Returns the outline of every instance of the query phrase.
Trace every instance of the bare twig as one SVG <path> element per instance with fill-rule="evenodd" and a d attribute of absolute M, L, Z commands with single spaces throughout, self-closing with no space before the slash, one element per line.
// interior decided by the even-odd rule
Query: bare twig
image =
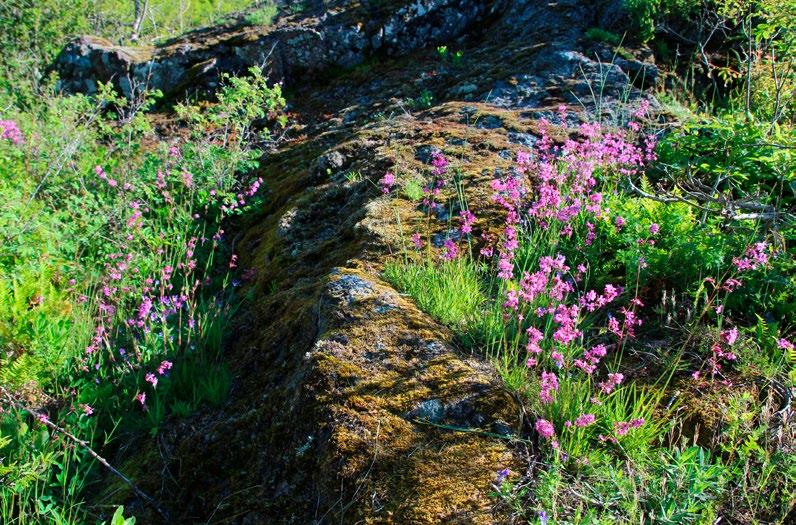
<path fill-rule="evenodd" d="M 683 202 L 706 213 L 713 213 L 724 217 L 730 220 L 762 220 L 769 221 L 794 218 L 792 214 L 772 206 L 755 201 L 750 198 L 733 200 L 727 197 L 714 197 L 710 194 L 715 188 L 702 185 L 696 181 L 691 181 L 696 187 L 702 186 L 704 190 L 692 191 L 679 187 L 677 188 L 690 197 L 691 199 L 669 192 L 665 192 L 656 195 L 645 191 L 635 185 L 631 179 L 627 177 L 627 182 L 633 192 L 642 197 L 659 202 L 666 203 Z M 718 209 L 705 206 L 702 203 L 712 203 L 718 205 Z"/>

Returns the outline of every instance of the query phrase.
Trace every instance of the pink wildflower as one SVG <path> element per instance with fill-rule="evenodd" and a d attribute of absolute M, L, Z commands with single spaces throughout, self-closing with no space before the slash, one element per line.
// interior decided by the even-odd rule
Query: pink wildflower
<path fill-rule="evenodd" d="M 432 155 L 432 164 L 434 167 L 433 171 L 434 175 L 439 176 L 445 173 L 447 169 L 448 162 L 444 155 L 440 152 L 433 152 Z"/>
<path fill-rule="evenodd" d="M 383 193 L 386 194 L 390 192 L 392 188 L 395 184 L 395 177 L 393 173 L 387 172 L 379 181 Z"/>
<path fill-rule="evenodd" d="M 418 250 L 423 248 L 423 242 L 419 233 L 414 233 L 411 237 L 411 239 L 414 245 Z"/>
<path fill-rule="evenodd" d="M 528 352 L 536 354 L 543 352 L 538 343 L 544 338 L 543 333 L 539 330 L 533 327 L 529 327 L 526 331 L 528 338 L 528 342 L 526 348 Z"/>
<path fill-rule="evenodd" d="M 624 378 L 623 374 L 619 373 L 609 373 L 606 381 L 602 382 L 598 386 L 603 393 L 609 394 L 622 382 Z"/>
<path fill-rule="evenodd" d="M 460 228 L 460 230 L 463 235 L 468 234 L 472 232 L 472 226 L 476 219 L 475 215 L 471 211 L 467 210 L 460 211 L 460 217 L 462 221 Z"/>
<path fill-rule="evenodd" d="M 582 428 L 590 425 L 594 423 L 596 419 L 594 414 L 581 414 L 575 421 L 575 425 Z"/>
<path fill-rule="evenodd" d="M 146 406 L 146 393 L 144 392 L 140 392 L 142 393 L 138 393 L 135 397 L 135 400 L 139 402 L 141 406 L 145 408 Z"/>
<path fill-rule="evenodd" d="M 509 280 L 512 278 L 513 272 L 513 264 L 509 258 L 502 254 L 501 255 L 498 264 L 498 276 L 500 279 Z"/>
<path fill-rule="evenodd" d="M 540 382 L 540 398 L 543 404 L 548 404 L 553 401 L 552 392 L 557 392 L 559 388 L 559 385 L 557 377 L 554 373 L 549 373 L 543 370 Z"/>
<path fill-rule="evenodd" d="M 554 425 L 550 422 L 544 419 L 538 419 L 535 424 L 535 428 L 539 435 L 546 439 L 550 439 L 555 433 Z"/>
<path fill-rule="evenodd" d="M 733 263 L 739 271 L 751 270 L 766 265 L 768 261 L 767 244 L 763 242 L 759 242 L 754 244 L 747 249 L 743 258 L 733 258 Z"/>
<path fill-rule="evenodd" d="M 722 331 L 720 335 L 722 340 L 728 345 L 732 346 L 736 342 L 738 338 L 738 329 L 734 327 L 729 330 Z"/>
<path fill-rule="evenodd" d="M 443 258 L 448 261 L 453 260 L 457 258 L 459 253 L 458 247 L 451 239 L 447 239 L 444 243 L 443 248 Z"/>
<path fill-rule="evenodd" d="M 148 296 L 144 296 L 138 308 L 138 316 L 139 326 L 143 326 L 143 324 L 146 320 L 153 306 L 152 299 Z"/>
<path fill-rule="evenodd" d="M 735 289 L 743 285 L 742 281 L 741 281 L 737 279 L 731 278 L 726 280 L 723 286 L 723 287 L 727 292 L 731 292 Z"/>
<path fill-rule="evenodd" d="M 519 303 L 518 293 L 514 290 L 509 290 L 507 293 L 507 298 L 503 305 L 504 308 L 513 310 L 517 311 Z"/>
<path fill-rule="evenodd" d="M 15 121 L 7 120 L 0 120 L 0 138 L 5 139 L 16 145 L 20 145 L 24 140 L 23 135 Z"/>
<path fill-rule="evenodd" d="M 167 360 L 163 360 L 165 361 L 162 361 L 158 368 L 158 374 L 160 375 L 164 375 L 167 371 L 171 369 L 173 365 L 173 363 Z"/>
<path fill-rule="evenodd" d="M 638 428 L 642 426 L 645 422 L 644 418 L 638 418 L 632 420 L 628 422 L 614 422 L 614 429 L 617 435 L 620 436 L 626 435 L 630 430 Z"/>

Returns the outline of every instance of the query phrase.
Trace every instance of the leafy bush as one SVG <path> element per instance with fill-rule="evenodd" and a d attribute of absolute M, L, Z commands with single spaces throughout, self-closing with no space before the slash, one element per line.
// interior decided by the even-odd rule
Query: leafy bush
<path fill-rule="evenodd" d="M 712 462 L 709 453 L 700 447 L 694 446 L 683 449 L 661 452 L 660 462 L 652 470 L 649 482 L 648 497 L 644 503 L 648 515 L 657 522 L 669 524 L 696 523 L 704 523 L 716 504 L 716 497 L 721 492 L 725 478 L 722 466 Z"/>
<path fill-rule="evenodd" d="M 635 24 L 638 32 L 639 39 L 643 42 L 650 40 L 655 34 L 656 26 L 659 20 L 668 17 L 685 18 L 697 10 L 701 8 L 705 1 L 701 0 L 625 0 L 625 5 Z"/>

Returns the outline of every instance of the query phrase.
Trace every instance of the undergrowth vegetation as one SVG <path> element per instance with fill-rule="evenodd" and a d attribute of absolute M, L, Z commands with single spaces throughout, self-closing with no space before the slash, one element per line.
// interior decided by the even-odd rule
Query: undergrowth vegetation
<path fill-rule="evenodd" d="M 783 414 L 796 373 L 796 353 L 790 339 L 794 292 L 791 208 L 793 173 L 790 149 L 744 151 L 744 136 L 762 133 L 753 121 L 734 126 L 723 117 L 696 121 L 659 139 L 641 132 L 648 108 L 644 101 L 624 131 L 589 123 L 566 129 L 569 139 L 557 144 L 545 130 L 533 151 L 519 151 L 512 174 L 493 179 L 491 205 L 501 210 L 498 223 L 493 213 L 477 218 L 464 198 L 461 176 L 443 152 L 435 153 L 420 207 L 429 211 L 429 229 L 410 232 L 404 255 L 387 264 L 384 277 L 415 299 L 421 308 L 451 327 L 463 345 L 492 358 L 508 388 L 533 417 L 531 442 L 542 458 L 528 473 L 499 473 L 495 495 L 532 523 L 540 512 L 554 523 L 614 523 L 619 522 L 709 523 L 719 509 L 751 522 L 784 520 L 792 505 L 796 483 L 792 431 Z M 715 199 L 695 203 L 677 185 L 678 174 L 692 181 L 718 177 Z M 440 238 L 431 219 L 437 207 L 446 207 L 458 221 Z M 723 404 L 738 406 L 719 413 L 698 398 L 715 389 Z M 381 181 L 386 190 L 399 182 L 391 173 Z M 744 212 L 743 203 L 753 203 L 757 212 Z M 767 140 L 790 140 L 785 133 Z M 567 123 L 564 107 L 559 122 Z"/>
<path fill-rule="evenodd" d="M 155 435 L 167 417 L 186 417 L 203 408 L 224 404 L 233 380 L 220 352 L 227 322 L 243 299 L 236 292 L 241 282 L 253 276 L 253 270 L 238 268 L 234 244 L 224 230 L 260 202 L 261 179 L 251 176 L 270 137 L 262 123 L 285 124 L 280 112 L 285 103 L 279 86 L 270 87 L 257 67 L 245 77 L 225 77 L 212 105 L 176 104 L 176 116 L 163 125 L 178 131 L 164 136 L 147 113 L 161 97 L 154 91 L 129 100 L 117 95 L 108 83 L 93 97 L 56 93 L 54 78 L 43 73 L 69 37 L 89 33 L 148 41 L 215 21 L 218 17 L 253 2 L 178 2 L 141 2 L 143 20 L 133 29 L 134 2 L 33 2 L 13 0 L 0 6 L 0 167 L 0 352 L 0 520 L 4 523 L 134 523 L 118 511 L 84 503 L 88 495 L 99 496 L 104 475 L 124 477 L 103 458 L 147 435 Z M 130 489 L 154 506 L 158 505 L 131 483 Z"/>
<path fill-rule="evenodd" d="M 260 154 L 257 145 L 269 139 L 268 132 L 251 126 L 255 121 L 275 118 L 284 104 L 279 86 L 271 87 L 256 67 L 247 78 L 227 78 L 215 105 L 207 108 L 179 104 L 177 114 L 190 133 L 182 139 L 161 142 L 144 113 L 153 98 L 132 102 L 115 95 L 106 85 L 96 97 L 54 97 L 34 112 L 12 114 L 0 123 L 0 186 L 5 199 L 0 208 L 0 347 L 0 393 L 3 399 L 0 475 L 6 488 L 0 493 L 0 514 L 4 523 L 65 523 L 90 521 L 81 500 L 100 478 L 90 447 L 108 451 L 139 433 L 155 433 L 167 416 L 184 417 L 205 406 L 223 404 L 232 381 L 220 354 L 224 327 L 239 302 L 234 293 L 241 280 L 252 276 L 237 267 L 237 256 L 224 230 L 231 219 L 257 206 L 262 179 L 243 176 L 256 168 Z"/>

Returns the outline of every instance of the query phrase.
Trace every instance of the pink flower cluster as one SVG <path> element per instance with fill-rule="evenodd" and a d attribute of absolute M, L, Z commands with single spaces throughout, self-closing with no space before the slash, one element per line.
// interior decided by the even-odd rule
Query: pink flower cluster
<path fill-rule="evenodd" d="M 614 430 L 617 436 L 624 436 L 631 430 L 639 428 L 645 424 L 645 418 L 639 418 L 626 422 L 614 422 Z"/>
<path fill-rule="evenodd" d="M 727 361 L 731 362 L 737 359 L 736 354 L 729 349 L 737 342 L 739 335 L 738 329 L 734 327 L 730 329 L 722 331 L 719 336 L 719 341 L 714 343 L 711 347 L 712 354 L 708 362 L 712 377 L 720 373 L 721 369 L 721 361 Z M 699 376 L 697 372 L 695 378 Z"/>
<path fill-rule="evenodd" d="M 469 210 L 462 210 L 460 213 L 461 224 L 460 227 L 460 232 L 464 235 L 470 234 L 472 231 L 472 227 L 475 222 L 476 218 L 474 214 Z"/>
<path fill-rule="evenodd" d="M 541 375 L 540 386 L 540 399 L 543 404 L 548 404 L 553 402 L 553 392 L 557 392 L 559 388 L 558 378 L 554 373 L 550 373 L 543 371 Z"/>
<path fill-rule="evenodd" d="M 584 428 L 589 426 L 596 422 L 596 415 L 589 413 L 584 413 L 579 416 L 575 419 L 574 426 L 578 428 Z M 567 428 L 573 428 L 573 421 L 566 421 L 563 425 Z"/>
<path fill-rule="evenodd" d="M 595 290 L 590 290 L 583 295 L 579 300 L 580 305 L 589 312 L 593 312 L 605 306 L 616 299 L 623 292 L 623 288 L 614 286 L 610 284 L 606 284 L 603 293 L 599 296 Z"/>
<path fill-rule="evenodd" d="M 432 155 L 432 179 L 430 183 L 423 187 L 423 192 L 426 196 L 423 201 L 424 206 L 434 210 L 438 205 L 436 200 L 447 183 L 445 176 L 448 168 L 449 162 L 441 152 L 434 152 Z"/>
<path fill-rule="evenodd" d="M 105 181 L 110 187 L 114 188 L 118 186 L 118 182 L 114 179 L 108 176 L 105 172 L 101 166 L 97 165 L 94 169 L 95 173 L 100 179 Z"/>
<path fill-rule="evenodd" d="M 609 331 L 615 334 L 620 339 L 635 337 L 635 327 L 642 325 L 642 321 L 637 315 L 633 309 L 628 309 L 623 307 L 618 311 L 623 315 L 623 320 L 621 324 L 617 318 L 612 316 L 609 319 L 607 324 Z"/>
<path fill-rule="evenodd" d="M 555 434 L 555 427 L 551 422 L 544 419 L 538 419 L 535 424 L 535 428 L 541 437 L 548 439 L 552 438 Z"/>
<path fill-rule="evenodd" d="M 587 374 L 592 374 L 596 369 L 601 359 L 607 355 L 607 347 L 602 344 L 598 344 L 585 352 L 582 359 L 576 359 L 573 364 Z"/>
<path fill-rule="evenodd" d="M 444 242 L 442 255 L 444 259 L 448 261 L 456 259 L 459 255 L 459 251 L 458 247 L 454 241 L 450 239 L 448 239 Z"/>
<path fill-rule="evenodd" d="M 386 194 L 390 192 L 393 186 L 395 185 L 396 181 L 394 174 L 388 171 L 379 181 L 381 188 L 382 193 Z"/>
<path fill-rule="evenodd" d="M 579 139 L 569 139 L 561 146 L 555 146 L 547 131 L 548 123 L 542 120 L 541 139 L 537 142 L 535 156 L 523 151 L 518 153 L 514 172 L 506 177 L 492 180 L 493 200 L 507 211 L 502 243 L 498 246 L 499 278 L 512 279 L 514 252 L 518 246 L 516 228 L 528 218 L 545 230 L 555 223 L 559 224 L 561 235 L 572 236 L 574 229 L 570 223 L 575 217 L 584 213 L 599 217 L 602 213 L 602 194 L 593 191 L 596 185 L 596 172 L 602 170 L 614 170 L 624 174 L 632 174 L 655 157 L 653 151 L 654 141 L 649 137 L 644 147 L 636 146 L 625 134 L 605 132 L 599 124 L 582 124 L 578 129 Z M 594 223 L 586 222 L 587 234 L 584 243 L 590 245 L 596 236 Z M 559 113 L 566 128 L 566 107 L 561 107 Z M 617 227 L 621 228 L 625 221 L 617 217 Z M 650 230 L 653 234 L 659 230 L 656 223 Z M 491 256 L 492 250 L 481 251 Z"/>
<path fill-rule="evenodd" d="M 0 138 L 10 141 L 13 145 L 21 145 L 24 141 L 24 137 L 16 122 L 9 120 L 0 120 Z"/>
<path fill-rule="evenodd" d="M 609 373 L 606 380 L 598 384 L 598 388 L 605 394 L 610 394 L 615 388 L 621 384 L 624 379 L 624 375 L 620 373 Z"/>
<path fill-rule="evenodd" d="M 767 264 L 769 259 L 768 250 L 768 245 L 764 242 L 758 242 L 746 249 L 745 256 L 740 258 L 736 257 L 733 258 L 733 263 L 739 271 L 743 271 L 752 270 Z"/>

